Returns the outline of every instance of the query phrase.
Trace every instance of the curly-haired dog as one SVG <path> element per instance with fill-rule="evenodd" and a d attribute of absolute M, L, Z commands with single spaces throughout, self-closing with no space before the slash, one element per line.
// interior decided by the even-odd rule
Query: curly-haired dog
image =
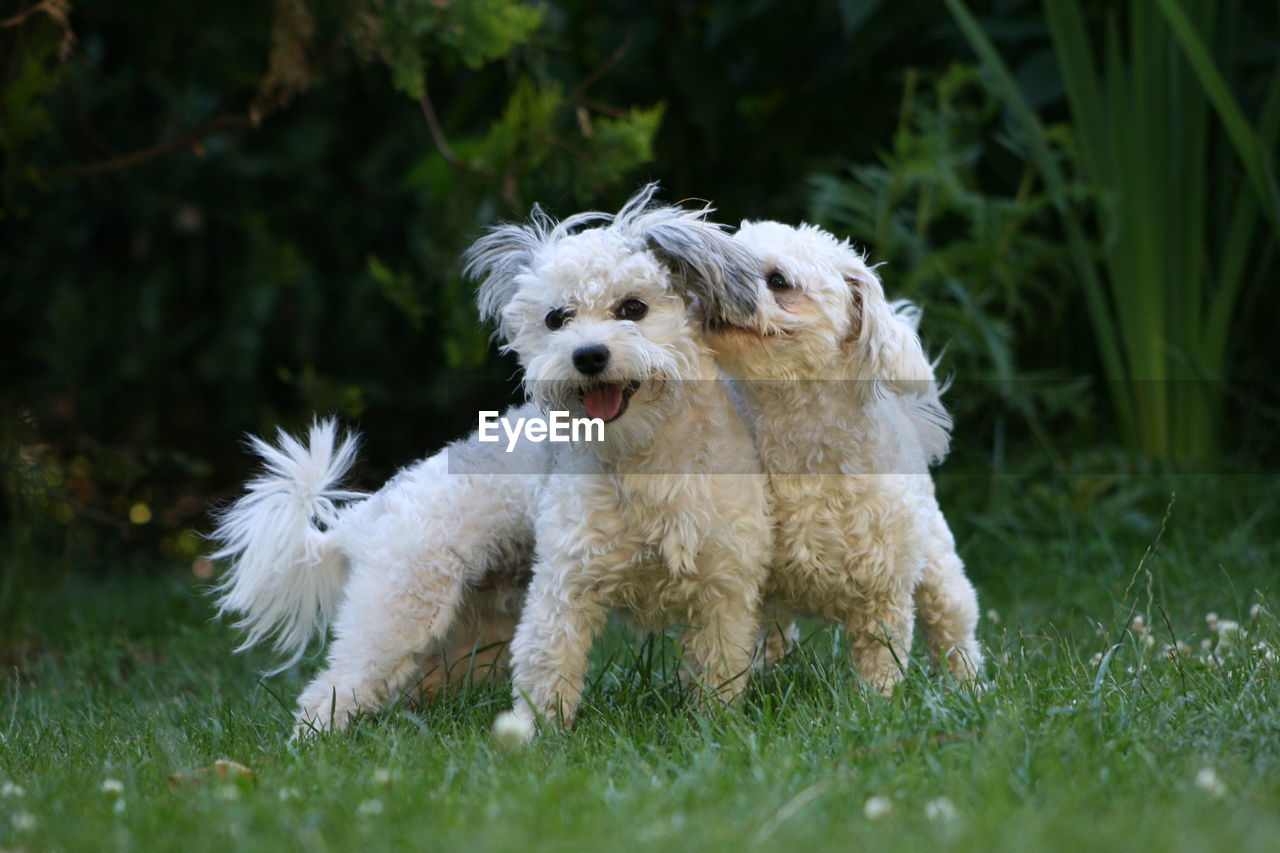
<path fill-rule="evenodd" d="M 607 225 L 577 231 L 538 216 L 527 226 L 500 226 L 469 250 L 468 273 L 483 279 L 479 299 L 483 314 L 499 321 L 499 334 L 520 360 L 528 393 L 542 410 L 564 410 L 606 421 L 605 442 L 556 446 L 552 472 L 539 492 L 535 517 L 536 553 L 530 588 L 511 650 L 516 716 L 528 722 L 538 715 L 567 725 L 572 721 L 583 685 L 591 643 L 612 609 L 650 631 L 681 624 L 685 654 L 701 681 L 729 699 L 743 687 L 757 628 L 756 615 L 769 556 L 769 527 L 764 484 L 754 447 L 691 316 L 686 295 L 691 290 L 711 316 L 742 322 L 754 311 L 759 262 L 700 211 L 651 205 L 652 185 L 633 198 Z"/>
<path fill-rule="evenodd" d="M 255 438 L 251 443 L 266 469 L 222 516 L 214 537 L 222 546 L 214 558 L 231 558 L 230 569 L 218 587 L 221 611 L 239 614 L 238 626 L 247 632 L 241 649 L 268 641 L 287 658 L 280 670 L 298 661 L 312 639 L 334 629 L 327 663 L 298 699 L 298 732 L 345 727 L 354 713 L 377 710 L 419 680 L 428 695 L 452 680 L 482 676 L 500 665 L 518 616 L 534 544 L 530 509 L 550 457 L 544 444 L 520 443 L 510 455 L 499 445 L 479 443 L 475 434 L 402 471 L 371 496 L 342 489 L 339 484 L 355 459 L 356 438 L 339 439 L 334 421 L 313 424 L 306 446 L 281 431 L 275 446 Z M 511 419 L 539 414 L 529 403 L 506 414 Z"/>
<path fill-rule="evenodd" d="M 898 683 L 916 618 L 957 679 L 970 680 L 980 672 L 981 652 L 975 638 L 977 600 L 937 502 L 928 466 L 948 451 L 950 420 L 939 400 L 939 390 L 917 334 L 918 311 L 908 303 L 888 303 L 877 275 L 851 246 L 817 227 L 745 222 L 735 237 L 763 261 L 757 312 L 746 325 L 708 322 L 706 332 L 719 364 L 740 379 L 762 463 L 769 476 L 774 502 L 774 561 L 766 592 L 765 625 L 784 625 L 795 615 L 814 615 L 846 626 L 854 663 L 864 679 L 887 693 Z M 784 644 L 775 627 L 769 643 L 773 654 Z"/>
<path fill-rule="evenodd" d="M 687 499 L 751 517 L 726 553 L 721 516 L 693 518 L 678 499 L 661 519 L 627 517 L 616 551 L 640 535 L 678 571 L 706 570 L 707 584 L 684 583 L 691 594 L 717 594 L 720 583 L 733 588 L 725 601 L 748 613 L 764 558 L 763 485 L 756 482 L 724 501 L 722 483 L 706 476 L 629 474 L 630 463 L 639 471 L 706 461 L 695 454 L 723 451 L 733 458 L 725 470 L 759 471 L 739 419 L 715 401 L 688 401 L 695 384 L 675 380 L 715 374 L 706 353 L 691 345 L 681 293 L 695 294 L 710 315 L 745 320 L 754 304 L 755 261 L 700 212 L 648 207 L 652 186 L 633 199 L 610 226 L 576 234 L 574 229 L 614 219 L 604 214 L 581 214 L 556 225 L 537 212 L 531 226 L 498 228 L 472 251 L 472 270 L 487 275 L 481 306 L 492 315 L 513 304 L 534 260 L 564 273 L 563 335 L 554 336 L 559 347 L 600 325 L 590 298 L 607 298 L 609 286 L 636 285 L 623 318 L 615 304 L 600 343 L 615 350 L 593 381 L 568 352 L 567 367 L 542 354 L 547 383 L 525 376 L 534 400 L 558 406 L 567 391 L 566 407 L 614 418 L 597 464 L 613 473 L 579 477 L 583 457 L 571 452 L 558 462 L 563 486 L 543 493 L 544 475 L 553 467 L 553 444 L 519 441 L 510 455 L 499 445 L 479 443 L 476 434 L 405 470 L 370 497 L 339 486 L 355 456 L 355 439 L 339 442 L 333 421 L 316 423 L 306 446 L 281 432 L 276 446 L 253 440 L 266 470 L 223 515 L 214 537 L 231 566 L 219 588 L 221 611 L 239 614 L 246 647 L 271 640 L 290 666 L 333 621 L 328 662 L 299 698 L 298 732 L 345 727 L 354 713 L 377 710 L 420 678 L 428 694 L 463 676 L 505 668 L 533 557 L 535 515 L 559 494 L 584 513 L 559 524 L 586 526 L 580 548 L 593 549 L 616 525 L 572 485 L 622 483 L 655 513 L 687 484 Z M 736 683 L 741 612 L 726 625 L 688 634 L 690 659 L 703 664 L 707 681 Z M 717 440 L 687 443 L 687 453 L 670 454 L 661 442 L 672 435 L 672 423 L 698 419 L 723 431 Z M 640 586 L 621 589 L 649 623 L 665 619 L 655 611 L 680 599 L 676 592 L 651 600 Z M 749 554 L 734 580 L 726 581 L 724 561 Z M 511 422 L 543 413 L 532 403 L 505 414 Z M 625 385 L 605 381 L 621 370 L 635 372 Z M 575 360 L 593 369 L 601 354 L 595 350 Z M 695 626 L 696 601 L 678 619 Z M 589 278 L 574 282 L 571 261 Z M 604 251 L 595 261 L 588 257 L 592 245 Z M 649 436 L 649 424 L 671 420 Z"/>

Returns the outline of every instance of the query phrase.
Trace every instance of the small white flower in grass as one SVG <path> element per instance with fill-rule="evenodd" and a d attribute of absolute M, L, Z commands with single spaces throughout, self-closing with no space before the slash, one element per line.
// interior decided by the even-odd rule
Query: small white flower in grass
<path fill-rule="evenodd" d="M 390 785 L 393 780 L 392 772 L 386 768 L 375 768 L 372 774 L 372 780 L 374 784 L 382 786 Z"/>
<path fill-rule="evenodd" d="M 950 799 L 944 796 L 940 796 L 925 803 L 924 813 L 927 820 L 937 822 L 949 822 L 955 819 L 957 815 L 956 808 Z"/>
<path fill-rule="evenodd" d="M 125 812 L 126 806 L 126 800 L 122 797 L 115 799 L 112 810 L 114 814 L 121 815 Z"/>
<path fill-rule="evenodd" d="M 1148 630 L 1146 625 L 1144 616 L 1142 614 L 1138 614 L 1133 617 L 1131 624 L 1131 631 L 1136 635 L 1140 636 L 1146 634 Z"/>
<path fill-rule="evenodd" d="M 1226 785 L 1214 769 L 1210 767 L 1205 767 L 1198 772 L 1195 778 L 1195 785 L 1207 795 L 1215 799 L 1223 798 L 1227 792 Z"/>
<path fill-rule="evenodd" d="M 38 823 L 36 816 L 28 812 L 22 811 L 17 811 L 12 816 L 12 825 L 16 831 L 25 832 L 34 830 Z"/>
<path fill-rule="evenodd" d="M 11 781 L 5 781 L 0 787 L 0 797 L 7 798 L 20 798 L 26 795 L 25 789 L 19 785 Z"/>
<path fill-rule="evenodd" d="M 380 815 L 384 812 L 383 802 L 377 799 L 370 799 L 361 802 L 357 808 L 357 814 L 362 817 L 370 817 Z"/>
<path fill-rule="evenodd" d="M 986 613 L 987 620 L 993 624 L 1001 624 L 1001 616 L 997 610 L 993 609 L 989 609 Z"/>
<path fill-rule="evenodd" d="M 1095 667 L 1099 666 L 1104 658 L 1103 653 L 1099 652 L 1093 655 L 1091 659 L 1091 665 Z"/>
<path fill-rule="evenodd" d="M 886 796 L 880 795 L 876 795 L 871 797 L 865 802 L 863 810 L 865 817 L 870 820 L 879 820 L 889 815 L 893 808 L 891 800 Z"/>
<path fill-rule="evenodd" d="M 493 733 L 500 746 L 508 750 L 515 750 L 532 738 L 533 734 L 533 725 L 531 721 L 518 716 L 514 712 L 508 711 L 498 715 L 493 724 Z"/>
<path fill-rule="evenodd" d="M 300 799 L 300 793 L 294 788 L 287 787 L 279 789 L 278 796 L 279 801 L 284 802 L 292 801 Z"/>
<path fill-rule="evenodd" d="M 118 796 L 123 794 L 125 789 L 123 784 L 120 780 L 112 778 L 107 778 L 100 784 L 100 790 L 105 794 Z"/>
<path fill-rule="evenodd" d="M 1216 612 L 1209 612 L 1205 617 L 1207 625 L 1210 630 L 1216 631 L 1219 623 L 1219 618 Z"/>
<path fill-rule="evenodd" d="M 1257 618 L 1262 611 L 1262 607 L 1261 603 L 1255 603 L 1250 607 L 1249 614 L 1250 618 Z"/>
<path fill-rule="evenodd" d="M 1228 654 L 1236 651 L 1241 635 L 1240 624 L 1231 620 L 1219 620 L 1217 624 L 1218 642 L 1215 650 L 1220 654 Z"/>

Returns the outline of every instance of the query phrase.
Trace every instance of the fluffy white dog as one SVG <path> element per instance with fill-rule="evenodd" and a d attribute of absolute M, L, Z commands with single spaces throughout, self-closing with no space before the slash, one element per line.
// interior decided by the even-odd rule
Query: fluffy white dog
<path fill-rule="evenodd" d="M 538 494 L 535 516 L 536 552 L 529 592 L 511 647 L 516 718 L 571 723 L 580 698 L 592 642 L 612 609 L 649 631 L 680 625 L 684 652 L 700 682 L 729 700 L 743 688 L 756 635 L 759 598 L 769 559 L 769 525 L 764 481 L 752 443 L 692 317 L 686 294 L 692 290 L 712 317 L 745 321 L 753 312 L 759 266 L 755 258 L 705 217 L 708 212 L 650 205 L 652 185 L 633 198 L 607 225 L 579 231 L 537 217 L 527 226 L 502 226 L 477 242 L 469 253 L 468 273 L 481 277 L 480 304 L 484 315 L 499 320 L 499 333 L 524 368 L 526 390 L 541 409 L 582 413 L 607 422 L 605 442 L 556 446 L 551 474 Z"/>
<path fill-rule="evenodd" d="M 247 636 L 241 649 L 268 641 L 287 658 L 280 670 L 298 661 L 313 638 L 323 637 L 332 621 L 333 637 L 327 663 L 298 699 L 297 733 L 345 727 L 356 712 L 378 710 L 417 681 L 429 695 L 453 680 L 487 675 L 499 666 L 518 617 L 534 545 L 530 511 L 549 458 L 544 444 L 520 443 L 510 455 L 499 444 L 478 443 L 475 434 L 404 470 L 369 497 L 339 487 L 357 452 L 354 436 L 339 443 L 336 424 L 328 420 L 312 426 L 307 446 L 281 432 L 276 447 L 255 438 L 251 444 L 266 466 L 262 475 L 248 485 L 248 493 L 223 513 L 214 537 L 223 547 L 212 556 L 232 560 L 219 589 L 221 611 L 238 614 Z M 507 412 L 509 418 L 539 414 L 533 405 Z"/>
<path fill-rule="evenodd" d="M 470 272 L 484 276 L 481 310 L 502 320 L 501 332 L 521 358 L 532 403 L 506 414 L 512 421 L 556 408 L 609 421 L 605 443 L 570 447 L 518 441 L 512 454 L 472 436 L 405 470 L 369 497 L 339 487 L 356 454 L 354 438 L 340 443 L 332 421 L 313 425 L 307 446 L 281 433 L 276 446 L 253 440 L 266 470 L 223 515 L 214 537 L 231 566 L 219 588 L 221 610 L 239 614 L 246 647 L 270 640 L 291 666 L 334 623 L 327 664 L 298 699 L 298 733 L 345 726 L 356 712 L 376 710 L 417 681 L 428 695 L 455 680 L 504 667 L 529 575 L 537 523 L 540 570 L 516 644 L 517 691 L 525 719 L 537 712 L 569 722 L 580 692 L 590 644 L 609 607 L 622 608 L 647 628 L 682 623 L 688 657 L 701 677 L 729 697 L 741 688 L 769 546 L 762 477 L 717 475 L 760 473 L 753 446 L 718 381 L 710 352 L 698 342 L 685 300 L 694 294 L 709 316 L 743 322 L 753 311 L 758 262 L 701 212 L 650 206 L 652 185 L 633 198 L 617 217 L 583 213 L 557 225 L 536 211 L 531 225 L 499 227 L 471 250 Z"/>
<path fill-rule="evenodd" d="M 957 679 L 976 678 L 983 660 L 975 637 L 978 603 L 936 499 L 927 466 L 947 453 L 950 423 L 916 331 L 919 313 L 908 302 L 888 303 L 877 275 L 850 245 L 813 226 L 792 227 L 774 222 L 744 223 L 735 237 L 763 261 L 757 312 L 746 325 L 709 321 L 706 331 L 720 365 L 740 379 L 762 463 L 769 477 L 774 499 L 774 560 L 766 592 L 765 625 L 786 625 L 794 615 L 812 615 L 846 626 L 854 664 L 864 679 L 888 694 L 900 679 L 916 618 Z M 786 641 L 776 630 L 769 643 L 773 655 Z"/>

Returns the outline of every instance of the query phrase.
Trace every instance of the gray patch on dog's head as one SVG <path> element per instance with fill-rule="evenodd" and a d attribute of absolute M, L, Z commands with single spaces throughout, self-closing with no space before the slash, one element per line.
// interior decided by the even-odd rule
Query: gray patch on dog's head
<path fill-rule="evenodd" d="M 715 210 L 709 205 L 695 211 L 667 205 L 650 205 L 659 186 L 655 183 L 650 183 L 637 192 L 614 217 L 613 227 L 629 230 L 673 270 L 675 288 L 698 299 L 709 319 L 738 324 L 746 323 L 755 312 L 761 264 L 751 251 L 733 239 L 722 226 L 706 219 Z"/>
<path fill-rule="evenodd" d="M 598 212 L 586 212 L 573 215 L 558 223 L 535 203 L 527 225 L 507 224 L 494 226 L 464 253 L 464 276 L 472 280 L 481 279 L 477 294 L 477 305 L 484 320 L 499 321 L 503 310 L 518 290 L 518 277 L 530 270 L 540 252 L 584 225 L 610 219 L 610 215 Z"/>

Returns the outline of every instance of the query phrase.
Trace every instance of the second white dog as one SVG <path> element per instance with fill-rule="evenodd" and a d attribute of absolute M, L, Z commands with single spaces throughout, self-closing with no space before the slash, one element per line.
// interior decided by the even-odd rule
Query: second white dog
<path fill-rule="evenodd" d="M 888 303 L 878 277 L 857 251 L 817 227 L 745 222 L 735 237 L 763 262 L 757 312 L 747 324 L 707 323 L 708 338 L 722 367 L 741 379 L 760 455 L 774 494 L 774 559 L 767 591 L 765 625 L 786 625 L 794 615 L 811 615 L 844 625 L 848 632 L 853 662 L 864 679 L 887 694 L 900 680 L 916 619 L 955 677 L 966 681 L 979 675 L 982 660 L 975 634 L 977 600 L 935 497 L 928 466 L 948 451 L 950 420 L 938 399 L 938 387 L 916 331 L 919 312 L 907 303 Z M 774 655 L 783 643 L 775 633 L 769 644 Z"/>

